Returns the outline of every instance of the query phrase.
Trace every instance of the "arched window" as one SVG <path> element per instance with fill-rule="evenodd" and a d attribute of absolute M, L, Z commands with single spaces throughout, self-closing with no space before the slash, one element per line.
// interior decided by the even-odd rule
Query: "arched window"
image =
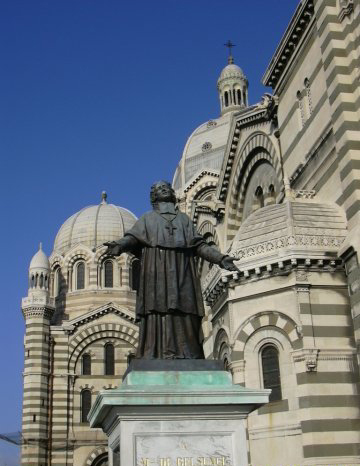
<path fill-rule="evenodd" d="M 108 342 L 105 346 L 104 350 L 105 356 L 105 375 L 114 375 L 115 372 L 114 367 L 114 345 Z"/>
<path fill-rule="evenodd" d="M 229 104 L 229 98 L 228 93 L 226 90 L 224 94 L 225 100 L 225 106 L 226 108 Z"/>
<path fill-rule="evenodd" d="M 61 284 L 61 269 L 62 268 L 58 267 L 55 269 L 54 276 L 54 297 L 56 297 L 60 294 Z"/>
<path fill-rule="evenodd" d="M 278 351 L 276 347 L 272 345 L 266 345 L 261 351 L 261 356 L 263 379 L 263 384 L 264 388 L 268 388 L 272 390 L 269 401 L 277 401 L 282 399 L 281 386 L 280 372 L 279 363 L 279 358 Z"/>
<path fill-rule="evenodd" d="M 236 101 L 236 97 L 235 90 L 233 90 L 233 103 L 236 104 L 237 102 Z"/>
<path fill-rule="evenodd" d="M 247 105 L 246 95 L 246 91 L 247 90 L 243 89 L 243 104 L 246 105 Z"/>
<path fill-rule="evenodd" d="M 84 262 L 79 262 L 76 268 L 76 288 L 77 290 L 84 289 L 85 287 L 85 266 Z"/>
<path fill-rule="evenodd" d="M 237 96 L 238 104 L 241 105 L 241 92 L 239 88 L 237 91 Z"/>
<path fill-rule="evenodd" d="M 106 261 L 104 265 L 105 273 L 105 277 L 104 281 L 105 287 L 110 288 L 114 287 L 113 286 L 113 265 L 112 261 L 108 260 L 109 261 Z"/>
<path fill-rule="evenodd" d="M 35 284 L 35 277 L 33 274 L 31 277 L 31 288 L 34 288 Z"/>
<path fill-rule="evenodd" d="M 139 287 L 140 279 L 140 260 L 135 258 L 132 262 L 131 267 L 131 276 L 130 274 L 131 281 L 130 285 L 132 290 L 138 291 Z"/>
<path fill-rule="evenodd" d="M 259 185 L 256 189 L 255 194 L 256 202 L 255 209 L 261 208 L 264 207 L 264 197 L 263 190 Z"/>
<path fill-rule="evenodd" d="M 91 375 L 91 358 L 90 354 L 87 353 L 82 356 L 82 375 Z"/>
<path fill-rule="evenodd" d="M 87 389 L 86 389 L 81 392 L 81 421 L 82 423 L 86 423 L 88 422 L 87 417 L 91 407 L 91 391 Z"/>
<path fill-rule="evenodd" d="M 270 184 L 268 188 L 268 190 L 266 194 L 266 198 L 264 200 L 265 205 L 268 205 L 275 204 L 276 198 L 274 185 L 272 184 Z"/>
<path fill-rule="evenodd" d="M 39 280 L 39 284 L 40 288 L 43 288 L 44 284 L 44 278 L 43 274 L 41 274 Z"/>

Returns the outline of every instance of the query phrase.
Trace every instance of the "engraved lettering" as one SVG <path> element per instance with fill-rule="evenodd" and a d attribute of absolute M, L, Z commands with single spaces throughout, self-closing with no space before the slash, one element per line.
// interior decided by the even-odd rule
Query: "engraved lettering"
<path fill-rule="evenodd" d="M 160 458 L 160 466 L 171 466 L 171 459 L 169 458 Z"/>
<path fill-rule="evenodd" d="M 194 466 L 193 458 L 191 457 L 178 457 L 177 459 L 176 466 Z"/>
<path fill-rule="evenodd" d="M 226 457 L 198 457 L 197 459 L 196 466 L 230 466 L 230 464 L 227 459 Z M 186 465 L 181 463 L 180 462 L 180 466 L 188 466 Z"/>
<path fill-rule="evenodd" d="M 150 460 L 147 458 L 141 458 L 140 462 L 140 466 L 150 466 Z"/>

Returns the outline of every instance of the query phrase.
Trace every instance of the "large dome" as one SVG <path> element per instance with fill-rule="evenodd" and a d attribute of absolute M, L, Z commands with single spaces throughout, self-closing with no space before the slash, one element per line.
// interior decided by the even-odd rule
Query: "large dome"
<path fill-rule="evenodd" d="M 203 170 L 209 170 L 219 172 L 221 167 L 228 137 L 231 120 L 231 115 L 224 115 L 219 118 L 207 122 L 201 125 L 190 135 L 183 152 L 182 157 L 174 175 L 173 186 L 176 191 L 183 188 L 195 177 Z"/>
<path fill-rule="evenodd" d="M 106 196 L 103 196 L 102 202 L 98 205 L 94 205 L 86 207 L 73 215 L 64 222 L 57 234 L 54 244 L 54 252 L 64 254 L 76 244 L 84 244 L 92 248 L 102 245 L 104 242 L 116 240 L 123 237 L 124 233 L 133 226 L 137 219 L 135 215 L 126 209 L 115 205 L 106 203 Z"/>

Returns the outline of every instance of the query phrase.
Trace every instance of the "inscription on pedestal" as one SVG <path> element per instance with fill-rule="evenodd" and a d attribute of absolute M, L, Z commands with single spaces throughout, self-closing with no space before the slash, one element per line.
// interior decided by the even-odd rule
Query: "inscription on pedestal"
<path fill-rule="evenodd" d="M 158 434 L 155 436 L 152 434 L 143 434 L 135 436 L 135 446 L 136 466 L 233 466 L 232 451 L 232 438 L 231 434 L 227 435 L 211 434 L 206 435 L 190 434 L 180 434 Z"/>

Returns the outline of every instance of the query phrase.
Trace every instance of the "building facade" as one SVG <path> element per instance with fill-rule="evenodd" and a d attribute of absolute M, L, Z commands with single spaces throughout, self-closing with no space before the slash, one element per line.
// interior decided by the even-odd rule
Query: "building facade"
<path fill-rule="evenodd" d="M 337 465 L 360 465 L 359 341 L 360 337 L 360 271 L 358 261 L 360 239 L 360 107 L 360 3 L 354 0 L 301 0 L 263 77 L 263 83 L 272 89 L 257 105 L 249 105 L 246 76 L 230 57 L 217 82 L 221 114 L 199 126 L 188 139 L 173 179 L 180 209 L 189 214 L 206 241 L 239 258 L 240 273 L 231 273 L 198 261 L 207 311 L 203 325 L 205 357 L 221 359 L 235 382 L 251 388 L 272 388 L 271 402 L 248 417 L 248 463 L 254 466 Z M 29 268 L 29 292 L 22 305 L 26 322 L 22 460 L 24 465 L 107 465 L 106 440 L 101 431 L 88 429 L 86 414 L 98 390 L 117 387 L 136 344 L 138 330 L 134 320 L 137 262 L 128 254 L 109 260 L 104 257 L 103 241 L 120 238 L 136 219 L 125 209 L 107 204 L 105 195 L 100 205 L 86 208 L 69 218 L 60 229 L 49 260 L 41 250 L 34 256 Z"/>
<path fill-rule="evenodd" d="M 223 99 L 223 88 L 219 86 L 222 116 L 203 125 L 190 136 L 174 178 L 180 205 L 191 217 L 208 242 L 239 258 L 240 273 L 232 274 L 199 262 L 207 313 L 204 324 L 206 357 L 223 360 L 226 368 L 232 372 L 234 382 L 253 388 L 273 388 L 270 403 L 250 415 L 248 421 L 249 463 L 255 466 L 304 465 L 351 465 L 360 463 L 359 334 L 359 226 L 360 146 L 359 103 L 360 3 L 348 0 L 303 0 L 298 6 L 263 77 L 263 83 L 273 89 L 256 105 L 234 108 L 230 100 Z M 218 138 L 213 129 L 216 123 L 220 124 L 227 117 L 227 137 L 223 135 L 221 164 L 212 165 L 207 152 L 190 156 L 190 148 L 217 148 Z M 228 86 L 229 94 L 233 96 L 234 82 L 241 86 L 243 73 L 239 71 Z M 234 73 L 230 62 L 221 74 Z M 197 171 L 191 171 L 196 157 Z"/>
<path fill-rule="evenodd" d="M 22 462 L 25 466 L 69 465 L 104 466 L 108 464 L 106 437 L 100 429 L 90 430 L 87 420 L 87 414 L 99 390 L 115 388 L 119 383 L 137 343 L 138 331 L 134 314 L 136 290 L 137 260 L 126 254 L 116 258 L 105 258 L 103 242 L 119 239 L 136 221 L 136 217 L 126 209 L 107 203 L 104 192 L 100 205 L 85 208 L 70 217 L 61 227 L 56 237 L 53 252 L 48 260 L 41 248 L 32 259 L 29 270 L 29 293 L 22 303 L 22 309 L 26 324 L 23 414 L 23 433 Z"/>

